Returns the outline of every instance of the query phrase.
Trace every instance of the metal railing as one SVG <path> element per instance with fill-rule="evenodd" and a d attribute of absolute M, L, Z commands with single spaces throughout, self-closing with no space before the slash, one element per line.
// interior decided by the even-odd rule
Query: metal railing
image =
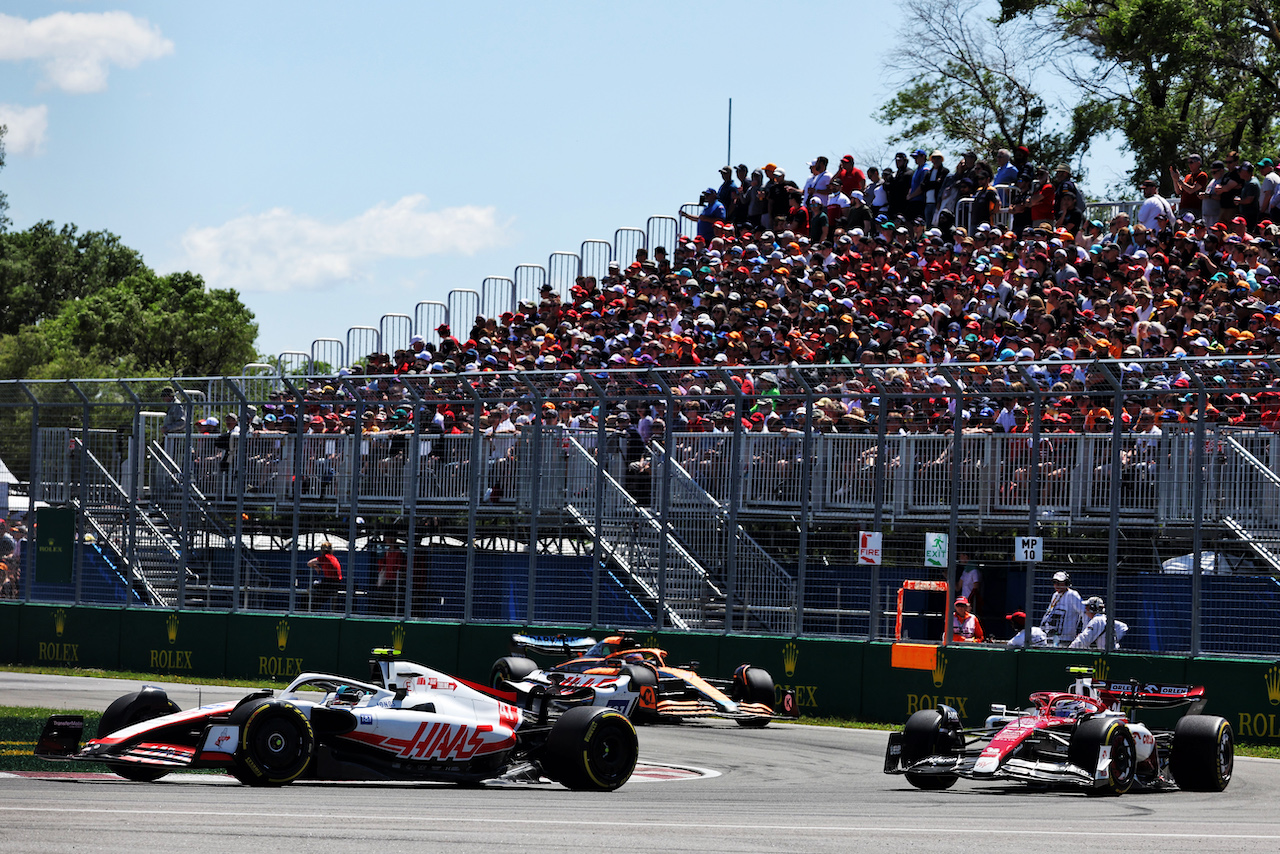
<path fill-rule="evenodd" d="M 877 367 L 833 366 L 783 371 L 768 422 L 733 417 L 737 397 L 687 390 L 717 377 L 726 389 L 756 370 L 735 367 L 694 379 L 686 370 L 585 374 L 590 391 L 569 391 L 558 372 L 495 373 L 473 386 L 439 374 L 405 381 L 394 404 L 362 396 L 365 385 L 338 376 L 264 395 L 263 377 L 183 379 L 186 427 L 162 436 L 158 381 L 0 382 L 0 417 L 5 420 L 6 461 L 23 482 L 16 495 L 76 509 L 80 534 L 102 532 L 125 579 L 138 545 L 150 541 L 167 554 L 143 606 L 305 609 L 306 559 L 318 538 L 330 539 L 352 573 L 342 613 L 694 628 L 722 631 L 882 636 L 885 604 L 902 577 L 920 578 L 924 533 L 948 531 L 953 545 L 938 578 L 955 572 L 965 551 L 989 573 L 987 618 L 1047 607 L 1051 572 L 1069 571 L 1084 594 L 1105 596 L 1131 628 L 1124 648 L 1166 652 L 1280 653 L 1280 596 L 1274 575 L 1280 563 L 1280 436 L 1252 403 L 1233 423 L 1208 421 L 1209 406 L 1240 390 L 1257 399 L 1280 384 L 1269 365 L 1180 360 L 1188 382 L 1175 412 L 1164 383 L 1121 383 L 1114 363 L 1076 364 L 1086 376 L 1074 404 L 1033 390 L 1020 398 L 1029 414 L 1020 433 L 1000 433 L 965 422 L 955 434 L 950 411 L 972 412 L 996 371 L 1033 373 L 1034 366 L 942 365 L 928 369 L 951 382 L 917 393 Z M 1073 420 L 1100 403 L 1126 415 L 1154 403 L 1164 416 L 1162 432 L 1089 431 Z M 341 424 L 367 423 L 368 432 L 281 432 L 250 423 L 285 411 L 328 413 Z M 370 567 L 387 537 L 410 553 L 405 582 L 394 595 L 375 594 Z M 97 601 L 101 585 L 45 586 L 36 570 L 23 596 L 41 601 Z M 1044 537 L 1046 560 L 1030 567 L 1012 556 L 1014 536 Z M 883 566 L 871 568 L 859 561 L 859 531 L 884 534 Z M 245 432 L 201 432 L 198 415 L 240 413 Z M 653 419 L 649 444 L 612 422 L 620 412 Z M 394 406 L 414 413 L 404 430 L 374 430 Z M 534 414 L 547 405 L 583 423 L 542 424 Z M 692 422 L 664 411 L 677 398 Z M 1148 376 L 1170 368 L 1154 362 L 1137 366 Z M 603 425 L 588 422 L 592 410 L 608 417 Z M 486 414 L 490 432 L 471 432 Z"/>

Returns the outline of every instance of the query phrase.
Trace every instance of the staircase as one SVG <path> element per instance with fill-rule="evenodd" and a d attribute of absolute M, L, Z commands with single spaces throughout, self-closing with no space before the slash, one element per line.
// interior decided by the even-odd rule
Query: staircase
<path fill-rule="evenodd" d="M 672 532 L 664 530 L 659 518 L 647 508 L 640 505 L 614 477 L 606 471 L 602 473 L 604 488 L 598 494 L 594 486 L 567 497 L 566 509 L 572 519 L 591 537 L 598 537 L 608 561 L 618 569 L 641 602 L 660 603 L 667 626 L 681 630 L 716 628 L 722 625 L 725 595 L 704 567 Z M 596 469 L 596 455 L 570 436 L 565 443 L 570 463 Z M 660 569 L 665 540 L 665 579 L 661 578 Z"/>
<path fill-rule="evenodd" d="M 153 497 L 158 490 L 159 496 L 143 508 L 152 529 L 170 533 L 169 543 L 180 548 L 180 521 L 183 508 L 183 475 L 181 467 L 158 441 L 153 441 L 148 448 L 153 465 Z M 208 536 L 218 537 L 229 550 L 236 544 L 235 533 L 211 507 L 211 500 L 192 483 L 186 491 L 186 511 L 189 516 L 188 525 Z M 238 548 L 242 579 L 240 591 L 261 590 L 272 586 L 269 577 L 256 561 L 253 551 L 242 542 Z M 228 584 L 212 585 L 207 577 L 204 587 L 210 595 L 219 594 L 227 601 L 203 603 L 228 608 L 234 595 Z M 146 560 L 163 559 L 156 549 L 147 554 Z M 188 562 L 187 571 L 189 580 L 197 579 Z M 250 606 L 252 602 L 242 601 L 240 606 Z M 190 605 L 191 591 L 189 587 L 187 599 Z M 140 548 L 139 561 L 145 559 Z M 206 577 L 212 573 L 206 568 Z"/>
<path fill-rule="evenodd" d="M 686 544 L 698 543 L 697 553 L 706 566 L 712 567 L 715 582 L 727 588 L 730 548 L 735 568 L 733 590 L 734 612 L 743 612 L 747 629 L 779 634 L 792 634 L 795 626 L 795 594 L 793 578 L 739 525 L 732 525 L 728 507 L 706 492 L 690 473 L 654 440 L 655 453 L 653 470 L 655 501 L 663 478 L 670 475 L 669 517 L 676 535 Z M 669 464 L 670 472 L 662 470 Z"/>
<path fill-rule="evenodd" d="M 179 572 L 184 571 L 179 538 L 164 516 L 153 507 L 137 505 L 134 543 L 127 542 L 127 519 L 130 496 L 95 455 L 81 446 L 78 439 L 72 438 L 70 447 L 74 453 L 82 453 L 85 461 L 85 477 L 89 484 L 87 505 L 82 508 L 88 532 L 94 534 L 94 545 L 116 568 L 122 579 L 145 604 L 165 607 L 179 607 Z M 79 497 L 70 497 L 72 506 L 79 506 Z"/>
<path fill-rule="evenodd" d="M 1229 531 L 1253 553 L 1255 557 L 1273 573 L 1280 575 L 1280 526 L 1276 523 L 1280 516 L 1280 476 L 1231 435 L 1219 436 L 1219 470 L 1217 474 L 1218 515 Z"/>

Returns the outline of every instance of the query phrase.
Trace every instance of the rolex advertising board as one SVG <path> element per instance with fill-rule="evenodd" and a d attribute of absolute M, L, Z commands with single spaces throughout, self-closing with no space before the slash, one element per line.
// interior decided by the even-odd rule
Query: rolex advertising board
<path fill-rule="evenodd" d="M 335 672 L 338 664 L 342 620 L 338 618 L 252 614 L 232 614 L 228 616 L 226 670 L 229 677 L 248 679 L 268 679 L 286 683 L 305 671 Z"/>
<path fill-rule="evenodd" d="M 20 615 L 19 657 L 24 664 L 84 668 L 119 669 L 120 613 L 119 609 L 28 604 L 21 606 Z"/>
<path fill-rule="evenodd" d="M 227 613 L 192 611 L 169 611 L 149 609 L 131 609 L 121 613 L 121 630 L 120 665 L 127 670 L 168 675 L 199 676 L 224 673 L 226 666 Z"/>
<path fill-rule="evenodd" d="M 780 709 L 780 701 L 786 691 L 792 690 L 800 715 L 860 717 L 865 683 L 863 676 L 865 644 L 856 641 L 816 640 L 781 637 L 721 637 L 718 670 L 710 675 L 728 678 L 741 663 L 765 668 L 775 683 L 775 709 Z"/>
<path fill-rule="evenodd" d="M 452 674 L 457 672 L 459 626 L 455 624 L 350 619 L 342 622 L 338 664 L 338 672 L 362 677 L 369 672 L 370 653 L 374 649 L 392 649 L 400 652 L 403 659 L 419 663 Z"/>

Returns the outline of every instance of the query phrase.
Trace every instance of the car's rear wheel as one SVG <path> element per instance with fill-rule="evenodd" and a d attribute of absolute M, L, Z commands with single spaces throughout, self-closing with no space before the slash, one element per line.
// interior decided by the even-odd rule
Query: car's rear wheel
<path fill-rule="evenodd" d="M 521 656 L 507 656 L 497 660 L 492 667 L 490 685 L 496 688 L 503 688 L 503 681 L 514 682 L 521 681 L 537 669 L 536 663 L 531 659 Z"/>
<path fill-rule="evenodd" d="M 123 695 L 112 702 L 99 720 L 97 732 L 99 737 L 106 736 L 132 725 L 180 711 L 179 706 L 167 697 L 163 690 L 156 688 L 146 688 L 141 691 Z M 171 772 L 174 768 L 148 766 L 126 763 L 107 763 L 112 772 L 128 780 L 142 782 L 152 782 Z"/>
<path fill-rule="evenodd" d="M 1190 791 L 1223 791 L 1231 781 L 1234 761 L 1234 738 L 1232 729 L 1226 720 L 1218 716 L 1189 715 L 1180 719 L 1175 726 L 1169 764 L 1170 772 L 1179 788 Z"/>
<path fill-rule="evenodd" d="M 744 664 L 738 667 L 733 674 L 731 689 L 731 697 L 734 701 L 765 705 L 771 709 L 775 701 L 775 686 L 772 677 L 765 669 Z M 769 717 L 753 717 L 736 719 L 740 726 L 751 728 L 765 727 L 769 722 Z"/>
<path fill-rule="evenodd" d="M 253 786 L 281 786 L 293 781 L 305 772 L 312 758 L 315 744 L 314 734 L 308 719 L 301 709 L 291 703 L 265 698 L 241 705 L 232 714 L 229 722 L 240 727 L 240 743 L 236 751 L 231 772 L 240 782 Z"/>
<path fill-rule="evenodd" d="M 1095 783 L 1089 790 L 1090 795 L 1106 794 L 1119 795 L 1128 791 L 1132 785 L 1136 770 L 1136 747 L 1134 737 L 1124 722 L 1113 718 L 1093 718 L 1080 723 L 1071 738 L 1068 748 L 1068 761 L 1086 771 L 1095 778 Z M 1109 749 L 1109 758 L 1105 779 L 1101 781 L 1096 780 L 1096 771 L 1104 747 Z"/>
<path fill-rule="evenodd" d="M 908 720 L 903 731 L 903 764 L 908 766 L 931 756 L 950 756 L 956 753 L 955 737 L 942 729 L 942 714 L 932 708 L 915 712 Z M 959 778 L 953 774 L 930 774 L 907 772 L 905 776 L 909 784 L 923 790 L 943 790 L 952 787 Z"/>
<path fill-rule="evenodd" d="M 545 775 L 573 790 L 613 791 L 623 785 L 632 775 L 638 756 L 638 742 L 635 729 L 625 715 L 611 709 L 596 707 L 574 707 L 556 720 L 543 748 L 540 764 Z"/>

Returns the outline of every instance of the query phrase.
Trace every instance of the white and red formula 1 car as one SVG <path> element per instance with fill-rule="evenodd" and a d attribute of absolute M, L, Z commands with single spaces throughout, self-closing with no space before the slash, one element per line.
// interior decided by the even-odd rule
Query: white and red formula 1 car
<path fill-rule="evenodd" d="M 905 775 L 909 784 L 922 789 L 948 789 L 961 777 L 976 780 L 1014 780 L 1044 785 L 1081 788 L 1092 794 L 1121 794 L 1131 789 L 1154 790 L 1173 788 L 1200 791 L 1223 791 L 1232 779 L 1234 749 L 1233 731 L 1224 718 L 1200 714 L 1205 703 L 1204 688 L 1181 685 L 1100 681 L 1081 675 L 1089 669 L 1071 668 L 1079 677 L 1069 692 L 1038 692 L 1030 695 L 1031 709 L 1011 711 L 996 703 L 982 728 L 963 729 L 956 711 L 946 705 L 913 713 L 902 731 L 889 734 L 884 772 Z M 1138 709 L 1169 709 L 1188 706 L 1172 730 L 1153 729 L 1135 719 Z"/>
<path fill-rule="evenodd" d="M 160 689 L 152 687 L 120 697 L 103 713 L 96 737 L 80 748 L 85 723 L 81 716 L 55 715 L 47 720 L 35 754 L 45 759 L 99 761 L 127 780 L 152 781 L 181 768 L 222 768 L 248 785 L 278 786 L 300 779 L 433 781 L 471 783 L 493 780 L 536 782 L 542 776 L 574 789 L 609 791 L 626 783 L 635 767 L 638 749 L 636 732 L 624 712 L 593 705 L 594 692 L 587 687 L 536 686 L 526 691 L 498 691 L 401 659 L 392 650 L 374 650 L 369 682 L 323 673 L 302 674 L 276 697 L 269 690 L 252 693 L 237 702 L 222 702 L 182 712 Z"/>

